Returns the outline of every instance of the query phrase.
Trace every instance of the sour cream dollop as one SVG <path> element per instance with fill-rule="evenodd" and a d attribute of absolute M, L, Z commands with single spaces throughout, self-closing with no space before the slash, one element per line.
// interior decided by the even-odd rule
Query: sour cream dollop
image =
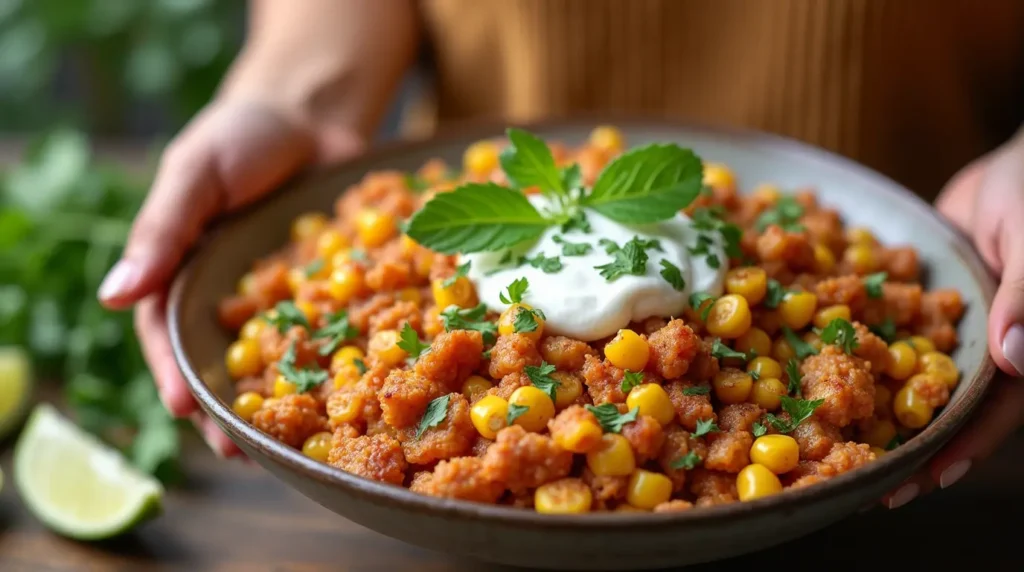
<path fill-rule="evenodd" d="M 467 276 L 475 283 L 479 298 L 489 309 L 500 312 L 509 306 L 501 301 L 500 296 L 515 279 L 527 278 L 529 286 L 523 301 L 546 314 L 545 331 L 586 341 L 592 341 L 611 336 L 631 322 L 655 316 L 676 317 L 687 308 L 691 292 L 706 292 L 716 296 L 721 293 L 728 262 L 718 232 L 698 231 L 689 217 L 681 213 L 670 219 L 659 223 L 635 226 L 618 223 L 596 212 L 586 210 L 586 216 L 592 230 L 588 234 L 578 230 L 563 233 L 557 225 L 550 228 L 535 242 L 511 251 L 512 258 L 559 257 L 563 268 L 550 274 L 528 264 L 518 265 L 502 263 L 510 254 L 506 251 L 476 253 L 462 256 L 462 261 L 471 263 Z M 612 262 L 615 257 L 597 242 L 604 237 L 621 247 L 634 238 L 658 241 L 661 249 L 649 248 L 646 272 L 642 275 L 622 275 L 609 282 L 596 267 Z M 678 267 L 685 284 L 683 290 L 677 290 L 661 275 L 663 258 Z M 585 243 L 592 246 L 587 254 L 575 256 L 562 255 L 563 246 L 556 238 L 573 243 Z M 535 194 L 529 199 L 540 211 L 548 206 L 547 198 Z M 720 262 L 718 269 L 710 267 L 707 254 L 713 254 Z M 702 233 L 705 253 L 696 253 Z"/>

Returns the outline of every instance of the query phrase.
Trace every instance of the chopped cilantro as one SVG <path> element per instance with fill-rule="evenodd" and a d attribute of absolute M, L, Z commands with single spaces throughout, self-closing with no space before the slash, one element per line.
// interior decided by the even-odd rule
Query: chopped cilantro
<path fill-rule="evenodd" d="M 766 308 L 773 309 L 777 308 L 784 298 L 787 293 L 787 291 L 778 280 L 772 278 L 767 281 L 767 289 L 763 304 Z"/>
<path fill-rule="evenodd" d="M 353 363 L 360 375 L 365 374 L 368 369 L 363 359 L 359 358 L 353 359 Z"/>
<path fill-rule="evenodd" d="M 459 330 L 471 330 L 478 331 L 482 334 L 484 343 L 489 344 L 495 342 L 498 327 L 495 323 L 485 319 L 487 311 L 486 305 L 481 303 L 473 308 L 464 309 L 452 304 L 439 314 L 446 331 Z"/>
<path fill-rule="evenodd" d="M 511 426 L 517 418 L 524 414 L 529 410 L 529 406 L 516 404 L 509 404 L 506 417 L 506 425 Z"/>
<path fill-rule="evenodd" d="M 686 396 L 708 395 L 710 392 L 710 386 L 704 385 L 697 385 L 683 389 L 682 394 Z"/>
<path fill-rule="evenodd" d="M 623 393 L 628 393 L 633 388 L 641 384 L 642 384 L 644 377 L 642 372 L 636 372 L 625 370 L 623 379 L 620 386 Z"/>
<path fill-rule="evenodd" d="M 431 346 L 421 341 L 416 331 L 407 323 L 406 323 L 400 333 L 400 339 L 397 343 L 397 346 L 406 352 L 411 360 L 415 360 Z"/>
<path fill-rule="evenodd" d="M 278 363 L 278 371 L 287 381 L 295 385 L 297 393 L 304 393 L 311 390 L 325 381 L 330 377 L 328 372 L 322 369 L 314 363 L 311 367 L 301 368 L 296 368 L 296 342 L 292 341 Z"/>
<path fill-rule="evenodd" d="M 664 251 L 659 240 L 655 239 L 639 239 L 638 237 L 634 236 L 633 240 L 637 241 L 640 247 L 646 250 L 656 250 L 660 252 L 664 252 Z"/>
<path fill-rule="evenodd" d="M 896 434 L 888 443 L 885 448 L 886 451 L 890 451 L 895 449 L 900 446 L 904 442 L 902 436 Z"/>
<path fill-rule="evenodd" d="M 661 259 L 660 264 L 662 267 L 660 274 L 676 291 L 683 291 L 686 287 L 686 283 L 681 273 L 680 268 L 666 259 Z"/>
<path fill-rule="evenodd" d="M 712 356 L 719 359 L 735 358 L 746 361 L 748 358 L 747 354 L 734 350 L 729 347 L 718 338 L 716 338 L 713 343 L 712 348 Z"/>
<path fill-rule="evenodd" d="M 718 232 L 722 238 L 724 247 L 728 257 L 739 258 L 743 255 L 740 246 L 742 231 L 737 225 L 723 221 L 724 209 L 720 206 L 700 208 L 695 210 L 692 217 L 694 228 L 701 231 Z"/>
<path fill-rule="evenodd" d="M 513 329 L 515 333 L 527 333 L 536 331 L 539 326 L 538 319 L 542 320 L 546 318 L 542 310 L 529 308 L 523 306 L 519 306 L 513 321 Z"/>
<path fill-rule="evenodd" d="M 354 261 L 367 261 L 368 257 L 365 251 L 361 249 L 357 248 L 350 249 L 349 255 L 350 259 Z"/>
<path fill-rule="evenodd" d="M 771 424 L 775 429 L 781 433 L 789 433 L 796 429 L 801 423 L 812 416 L 814 412 L 824 401 L 823 399 L 813 400 L 814 401 L 794 398 L 787 396 L 780 396 L 782 409 L 788 416 L 789 419 L 769 413 L 765 415 L 765 421 Z"/>
<path fill-rule="evenodd" d="M 551 237 L 554 242 L 562 246 L 562 256 L 568 257 L 585 255 L 591 252 L 592 246 L 587 243 L 577 243 L 568 241 L 557 235 Z"/>
<path fill-rule="evenodd" d="M 543 253 L 539 253 L 531 258 L 523 258 L 521 262 L 528 264 L 533 267 L 541 270 L 545 273 L 556 273 L 562 269 L 563 265 L 561 261 L 557 256 L 553 257 L 546 257 Z"/>
<path fill-rule="evenodd" d="M 759 422 L 754 422 L 752 426 L 752 433 L 755 438 L 765 435 L 767 433 L 767 429 L 764 425 Z"/>
<path fill-rule="evenodd" d="M 303 271 L 306 278 L 310 278 L 320 272 L 324 268 L 325 264 L 324 259 L 318 258 L 312 261 L 303 268 Z"/>
<path fill-rule="evenodd" d="M 611 240 L 606 238 L 600 238 L 598 242 L 599 246 L 605 249 L 606 254 L 612 254 L 617 251 L 621 248 L 618 244 Z"/>
<path fill-rule="evenodd" d="M 436 398 L 428 403 L 427 407 L 424 414 L 419 423 L 415 437 L 418 439 L 427 429 L 435 427 L 439 425 L 445 420 L 450 397 L 450 394 Z"/>
<path fill-rule="evenodd" d="M 542 361 L 540 366 L 525 366 L 524 371 L 534 386 L 548 394 L 554 403 L 556 396 L 556 391 L 560 384 L 556 379 L 550 376 L 557 370 L 555 366 Z"/>
<path fill-rule="evenodd" d="M 824 343 L 835 345 L 841 348 L 845 353 L 850 354 L 858 347 L 857 333 L 853 325 L 848 321 L 842 318 L 836 318 L 831 321 L 820 333 L 821 338 Z"/>
<path fill-rule="evenodd" d="M 584 233 L 590 233 L 592 230 L 591 226 L 584 212 L 580 210 L 576 210 L 561 226 L 561 232 L 568 233 L 574 230 L 578 230 Z"/>
<path fill-rule="evenodd" d="M 609 263 L 595 267 L 607 281 L 611 282 L 621 276 L 628 275 L 645 275 L 648 259 L 644 244 L 638 237 L 634 237 L 621 248 L 612 252 L 613 261 Z"/>
<path fill-rule="evenodd" d="M 802 360 L 809 356 L 818 354 L 818 350 L 816 349 L 810 344 L 806 342 L 796 335 L 790 328 L 783 326 L 782 329 L 785 339 L 799 359 Z"/>
<path fill-rule="evenodd" d="M 788 382 L 787 393 L 794 396 L 799 397 L 801 396 L 801 376 L 798 363 L 795 358 L 791 358 L 787 363 L 785 367 L 785 371 L 788 378 Z"/>
<path fill-rule="evenodd" d="M 449 288 L 455 284 L 458 279 L 467 275 L 471 265 L 471 261 L 468 261 L 463 264 L 457 266 L 455 273 L 443 280 L 442 285 L 445 288 Z"/>
<path fill-rule="evenodd" d="M 760 372 L 757 370 L 751 370 L 746 373 L 755 381 L 758 381 L 760 378 Z"/>
<path fill-rule="evenodd" d="M 514 304 L 521 303 L 526 292 L 529 286 L 529 282 L 524 276 L 515 280 L 507 286 L 506 291 L 499 294 L 500 301 L 505 304 Z"/>
<path fill-rule="evenodd" d="M 713 303 L 716 298 L 712 295 L 705 292 L 695 292 L 690 295 L 689 300 L 690 307 L 695 311 L 699 311 L 699 313 L 701 320 L 706 321 L 710 313 Z M 704 306 L 707 301 L 713 302 Z"/>
<path fill-rule="evenodd" d="M 696 426 L 696 430 L 693 434 L 694 437 L 700 437 L 713 432 L 719 432 L 720 430 L 713 419 L 702 419 L 697 421 Z"/>
<path fill-rule="evenodd" d="M 265 313 L 264 318 L 267 323 L 277 328 L 280 333 L 284 334 L 289 329 L 294 326 L 301 326 L 309 330 L 310 325 L 304 313 L 291 301 L 281 301 L 275 306 L 274 311 Z"/>
<path fill-rule="evenodd" d="M 615 433 L 620 433 L 624 425 L 636 421 L 639 410 L 639 407 L 634 407 L 624 414 L 620 414 L 618 408 L 613 403 L 605 403 L 599 406 L 587 405 L 584 407 L 593 414 L 606 432 Z"/>
<path fill-rule="evenodd" d="M 670 464 L 671 468 L 678 470 L 691 470 L 697 466 L 702 460 L 700 456 L 694 451 L 688 451 L 684 456 L 674 461 Z"/>
<path fill-rule="evenodd" d="M 346 310 L 341 310 L 327 317 L 327 324 L 315 332 L 312 337 L 315 339 L 320 338 L 325 338 L 329 341 L 320 347 L 319 351 L 320 355 L 328 355 L 334 352 L 339 345 L 344 342 L 358 337 L 360 332 L 355 326 L 351 325 Z"/>
<path fill-rule="evenodd" d="M 874 333 L 888 343 L 892 343 L 896 339 L 897 331 L 896 325 L 891 317 L 887 317 L 882 323 L 869 327 L 870 331 Z"/>
<path fill-rule="evenodd" d="M 863 282 L 868 297 L 877 299 L 883 297 L 883 285 L 887 279 L 887 272 L 880 272 L 864 277 Z"/>
<path fill-rule="evenodd" d="M 405 173 L 404 178 L 405 184 L 408 190 L 412 191 L 418 194 L 428 190 L 431 186 L 429 182 L 413 173 Z"/>
<path fill-rule="evenodd" d="M 777 225 L 787 232 L 800 232 L 805 229 L 799 222 L 800 218 L 804 215 L 804 207 L 791 196 L 785 196 L 780 198 L 774 207 L 762 213 L 758 218 L 755 224 L 756 228 L 759 232 L 763 232 L 768 226 Z"/>

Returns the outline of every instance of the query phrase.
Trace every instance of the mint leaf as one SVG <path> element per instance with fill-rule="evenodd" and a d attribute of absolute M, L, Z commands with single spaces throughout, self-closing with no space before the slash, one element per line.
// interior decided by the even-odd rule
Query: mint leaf
<path fill-rule="evenodd" d="M 867 295 L 871 298 L 877 299 L 883 297 L 883 285 L 887 279 L 887 272 L 880 272 L 864 277 L 863 281 Z"/>
<path fill-rule="evenodd" d="M 785 367 L 785 371 L 788 378 L 788 384 L 787 391 L 788 393 L 797 397 L 801 397 L 801 376 L 798 363 L 795 358 L 791 358 L 787 363 Z"/>
<path fill-rule="evenodd" d="M 784 231 L 791 232 L 799 232 L 805 229 L 799 222 L 800 218 L 804 215 L 804 207 L 791 196 L 783 196 L 778 201 L 774 207 L 762 213 L 755 222 L 755 226 L 758 232 L 764 232 L 768 226 L 775 225 L 780 226 Z"/>
<path fill-rule="evenodd" d="M 835 345 L 841 348 L 845 353 L 850 354 L 858 347 L 858 342 L 854 326 L 848 321 L 842 318 L 835 318 L 820 333 L 820 337 L 824 343 Z"/>
<path fill-rule="evenodd" d="M 796 355 L 798 359 L 802 360 L 812 355 L 817 355 L 818 351 L 811 345 L 800 338 L 789 328 L 785 326 L 782 326 L 783 335 Z"/>
<path fill-rule="evenodd" d="M 415 360 L 431 346 L 422 342 L 419 338 L 417 332 L 407 322 L 400 333 L 400 340 L 397 342 L 397 346 L 405 351 L 411 360 Z"/>
<path fill-rule="evenodd" d="M 705 292 L 695 292 L 690 295 L 689 300 L 690 307 L 696 311 L 699 310 L 701 320 L 706 321 L 709 315 L 715 299 L 715 296 L 712 295 Z M 700 308 L 709 300 L 713 302 L 705 306 L 707 307 Z"/>
<path fill-rule="evenodd" d="M 445 419 L 450 398 L 450 394 L 436 398 L 429 402 L 423 416 L 420 420 L 415 437 L 418 440 L 426 430 L 440 425 Z"/>
<path fill-rule="evenodd" d="M 499 296 L 500 301 L 505 304 L 510 304 L 521 303 L 529 285 L 527 278 L 522 277 L 513 281 L 506 289 L 508 295 L 504 292 L 500 293 Z"/>
<path fill-rule="evenodd" d="M 557 168 L 550 150 L 543 140 L 525 130 L 510 128 L 506 131 L 510 144 L 500 154 L 500 163 L 510 182 L 519 189 L 537 186 L 547 195 L 566 195 L 568 190 L 564 185 L 563 173 Z"/>
<path fill-rule="evenodd" d="M 552 223 L 538 212 L 522 193 L 491 183 L 468 183 L 448 192 L 437 194 L 410 218 L 406 231 L 409 237 L 425 247 L 444 254 L 467 253 L 499 250 L 529 240 L 538 238 Z"/>
<path fill-rule="evenodd" d="M 508 406 L 506 417 L 506 425 L 511 426 L 517 418 L 524 414 L 529 410 L 529 406 L 516 404 L 513 403 Z"/>
<path fill-rule="evenodd" d="M 684 456 L 674 461 L 670 465 L 670 467 L 677 470 L 692 470 L 702 461 L 701 457 L 694 451 L 688 451 Z"/>
<path fill-rule="evenodd" d="M 284 354 L 278 363 L 278 370 L 284 379 L 296 386 L 297 393 L 304 393 L 309 391 L 324 382 L 330 377 L 328 372 L 319 368 L 315 363 L 312 367 L 302 368 L 295 368 L 296 352 L 296 344 L 293 340 Z"/>
<path fill-rule="evenodd" d="M 592 245 L 585 243 L 576 243 L 568 241 L 557 235 L 552 237 L 554 242 L 562 246 L 562 256 L 581 256 L 590 253 L 592 250 Z"/>
<path fill-rule="evenodd" d="M 280 333 L 284 334 L 292 327 L 297 325 L 309 329 L 310 325 L 304 313 L 291 301 L 286 300 L 278 303 L 275 307 L 273 312 L 264 313 L 264 320 L 269 324 L 277 328 Z"/>
<path fill-rule="evenodd" d="M 759 422 L 754 422 L 752 426 L 752 433 L 755 438 L 765 435 L 767 433 L 767 429 L 764 425 Z"/>
<path fill-rule="evenodd" d="M 525 366 L 523 370 L 534 386 L 548 394 L 553 402 L 555 401 L 557 388 L 561 385 L 559 382 L 550 375 L 556 371 L 556 366 L 542 361 L 540 366 Z"/>
<path fill-rule="evenodd" d="M 638 237 L 634 237 L 621 248 L 612 252 L 613 262 L 594 267 L 600 271 L 600 275 L 610 282 L 623 275 L 645 275 L 648 257 L 643 243 Z"/>
<path fill-rule="evenodd" d="M 771 278 L 767 280 L 767 292 L 763 304 L 766 308 L 773 309 L 777 308 L 784 298 L 787 293 L 787 291 L 778 280 Z"/>
<path fill-rule="evenodd" d="M 534 257 L 521 259 L 522 263 L 528 264 L 533 267 L 541 270 L 545 273 L 551 274 L 560 271 L 563 267 L 561 260 L 557 256 L 553 257 L 547 257 L 542 253 L 537 253 Z"/>
<path fill-rule="evenodd" d="M 708 395 L 711 389 L 710 386 L 704 385 L 697 385 L 683 389 L 682 394 L 686 396 Z"/>
<path fill-rule="evenodd" d="M 643 383 L 643 372 L 636 372 L 625 370 L 623 379 L 620 385 L 620 388 L 623 393 L 628 393 L 633 388 Z"/>
<path fill-rule="evenodd" d="M 660 274 L 676 291 L 684 291 L 686 287 L 686 284 L 679 267 L 665 259 L 661 259 L 660 264 L 662 267 Z"/>
<path fill-rule="evenodd" d="M 600 174 L 590 194 L 584 197 L 582 204 L 617 222 L 628 224 L 651 223 L 669 219 L 675 216 L 698 196 L 702 185 L 702 163 L 692 151 L 673 144 L 652 144 L 631 150 L 619 156 L 608 164 Z"/>
<path fill-rule="evenodd" d="M 358 337 L 360 333 L 358 329 L 350 323 L 346 310 L 341 310 L 327 317 L 327 324 L 312 334 L 313 339 L 325 338 L 329 341 L 320 347 L 319 354 L 325 356 L 333 353 L 341 343 Z"/>
<path fill-rule="evenodd" d="M 582 175 L 578 162 L 571 165 L 560 170 L 562 183 L 562 186 L 567 192 L 582 186 Z"/>
<path fill-rule="evenodd" d="M 634 407 L 624 414 L 620 414 L 618 408 L 612 403 L 605 403 L 599 406 L 585 405 L 585 408 L 595 416 L 605 432 L 616 433 L 620 433 L 625 424 L 636 421 L 639 411 L 639 407 Z"/>
<path fill-rule="evenodd" d="M 456 271 L 454 274 L 446 278 L 442 282 L 442 287 L 449 288 L 454 285 L 458 278 L 466 276 L 471 266 L 471 261 L 468 261 L 456 267 Z"/>
<path fill-rule="evenodd" d="M 694 437 L 700 437 L 713 432 L 719 432 L 720 430 L 713 419 L 702 420 L 697 420 L 696 426 L 696 430 L 693 434 Z"/>
<path fill-rule="evenodd" d="M 484 344 L 488 345 L 495 341 L 498 329 L 495 323 L 485 319 L 487 311 L 486 305 L 482 303 L 473 308 L 463 309 L 456 305 L 451 305 L 440 313 L 441 318 L 445 331 L 460 330 L 471 330 L 481 332 Z"/>

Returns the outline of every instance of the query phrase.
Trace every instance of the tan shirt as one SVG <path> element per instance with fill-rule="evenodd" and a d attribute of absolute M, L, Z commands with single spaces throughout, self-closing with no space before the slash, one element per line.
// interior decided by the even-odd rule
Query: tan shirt
<path fill-rule="evenodd" d="M 422 0 L 423 16 L 436 72 L 436 89 L 425 130 L 472 118 L 527 120 L 585 112 L 611 111 L 653 114 L 755 128 L 794 137 L 839 152 L 880 170 L 930 198 L 956 170 L 1009 137 L 1024 119 L 1024 0 Z"/>

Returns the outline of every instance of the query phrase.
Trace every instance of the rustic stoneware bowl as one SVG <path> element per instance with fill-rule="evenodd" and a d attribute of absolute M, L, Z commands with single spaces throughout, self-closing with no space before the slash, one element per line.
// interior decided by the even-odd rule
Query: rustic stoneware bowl
<path fill-rule="evenodd" d="M 768 547 L 822 528 L 874 502 L 918 468 L 954 434 L 980 402 L 995 370 L 987 354 L 986 311 L 990 306 L 995 286 L 970 244 L 940 219 L 931 207 L 889 179 L 838 156 L 788 140 L 763 134 L 651 121 L 618 121 L 630 145 L 669 140 L 694 149 L 704 160 L 725 162 L 735 170 L 745 190 L 760 181 L 773 181 L 788 189 L 811 184 L 819 190 L 821 202 L 839 209 L 849 223 L 868 227 L 887 244 L 912 244 L 921 254 L 931 287 L 953 287 L 963 293 L 968 308 L 959 329 L 962 343 L 954 357 L 964 376 L 951 401 L 932 424 L 917 437 L 871 465 L 821 484 L 759 500 L 679 513 L 618 513 L 547 517 L 530 511 L 420 496 L 402 488 L 366 480 L 312 460 L 270 438 L 239 419 L 229 407 L 234 394 L 222 360 L 231 337 L 219 328 L 215 318 L 216 301 L 230 292 L 252 261 L 286 243 L 290 219 L 312 209 L 330 210 L 337 195 L 369 171 L 383 169 L 412 170 L 434 156 L 458 165 L 465 146 L 480 138 L 501 135 L 498 126 L 446 138 L 381 148 L 359 159 L 295 181 L 265 201 L 220 223 L 194 252 L 174 284 L 169 303 L 169 321 L 176 359 L 199 403 L 248 456 L 305 495 L 342 516 L 381 533 L 427 548 L 511 565 L 580 570 L 656 568 L 710 561 Z M 531 126 L 539 135 L 568 142 L 583 142 L 594 122 L 571 121 Z"/>

